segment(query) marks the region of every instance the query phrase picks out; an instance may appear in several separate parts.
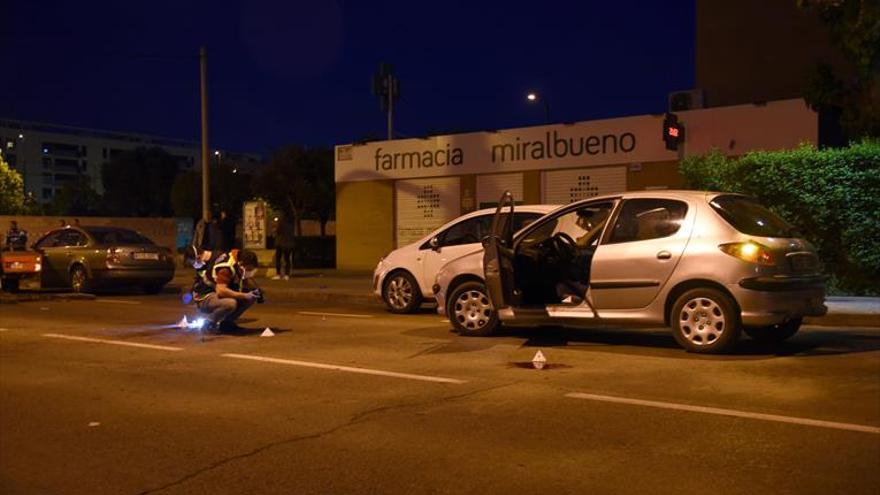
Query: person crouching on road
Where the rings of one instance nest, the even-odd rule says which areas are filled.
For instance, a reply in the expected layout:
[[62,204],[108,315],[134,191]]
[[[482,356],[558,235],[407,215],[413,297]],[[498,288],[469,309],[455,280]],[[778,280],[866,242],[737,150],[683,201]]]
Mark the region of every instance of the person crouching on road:
[[233,331],[239,328],[234,322],[261,297],[258,287],[254,284],[252,279],[258,265],[257,257],[254,252],[245,250],[233,250],[228,253],[221,254],[215,258],[206,267],[206,283],[213,286],[212,290],[203,292],[197,299],[197,305],[200,311],[208,314],[208,329],[217,328],[222,331]]

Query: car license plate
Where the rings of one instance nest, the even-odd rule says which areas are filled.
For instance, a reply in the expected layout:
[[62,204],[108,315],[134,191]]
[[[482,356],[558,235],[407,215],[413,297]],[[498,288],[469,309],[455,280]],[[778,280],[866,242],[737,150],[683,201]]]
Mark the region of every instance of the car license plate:
[[790,263],[794,271],[799,272],[806,271],[810,270],[814,268],[814,261],[811,256],[803,255],[796,255],[790,257]]
[[135,260],[157,260],[159,259],[158,254],[159,253],[133,253],[133,256]]
[[14,261],[9,264],[9,268],[12,270],[16,270],[21,269],[25,266],[22,262]]

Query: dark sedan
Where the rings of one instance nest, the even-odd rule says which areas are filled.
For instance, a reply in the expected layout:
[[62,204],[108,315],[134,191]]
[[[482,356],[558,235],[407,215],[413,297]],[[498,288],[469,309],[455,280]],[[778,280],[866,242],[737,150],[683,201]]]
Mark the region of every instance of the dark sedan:
[[130,229],[111,227],[85,227],[62,227],[49,232],[36,242],[33,248],[42,255],[42,287],[70,287],[75,292],[87,292],[94,289],[124,286],[138,286],[148,293],[158,293],[174,276],[174,256],[170,250],[156,245],[153,241]]

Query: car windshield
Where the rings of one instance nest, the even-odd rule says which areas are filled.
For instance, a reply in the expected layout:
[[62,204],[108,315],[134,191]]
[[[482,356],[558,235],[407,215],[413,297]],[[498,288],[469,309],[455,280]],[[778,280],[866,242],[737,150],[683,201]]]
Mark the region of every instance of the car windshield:
[[737,230],[745,234],[764,237],[800,237],[799,233],[783,219],[763,206],[753,199],[748,197],[732,195],[723,195],[713,199],[710,204],[721,217]]
[[87,228],[85,230],[95,239],[98,244],[154,244],[151,240],[141,235],[134,231],[126,229]]

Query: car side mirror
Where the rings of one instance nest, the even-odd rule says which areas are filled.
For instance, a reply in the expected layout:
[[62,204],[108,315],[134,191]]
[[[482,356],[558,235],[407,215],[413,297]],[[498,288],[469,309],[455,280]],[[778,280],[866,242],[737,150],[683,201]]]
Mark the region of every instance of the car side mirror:
[[429,242],[431,249],[435,251],[439,251],[440,249],[440,242],[439,238],[435,236]]

